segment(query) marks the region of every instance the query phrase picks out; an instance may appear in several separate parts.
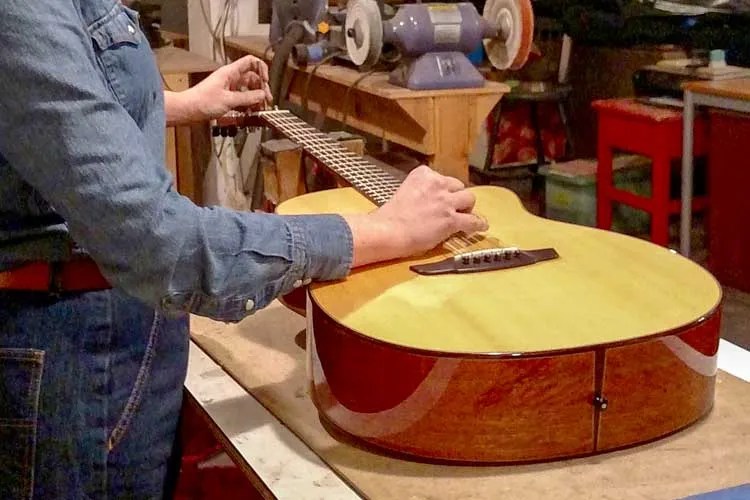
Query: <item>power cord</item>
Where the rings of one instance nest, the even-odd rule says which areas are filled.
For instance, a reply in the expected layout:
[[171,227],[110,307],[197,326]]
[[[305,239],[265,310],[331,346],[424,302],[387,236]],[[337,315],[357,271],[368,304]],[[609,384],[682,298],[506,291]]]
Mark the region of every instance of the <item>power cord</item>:
[[347,89],[344,97],[343,106],[343,114],[342,118],[340,131],[345,131],[347,124],[348,117],[349,111],[349,99],[352,91],[364,80],[376,72],[375,68],[370,70],[362,75],[350,85]]
[[309,94],[309,89],[312,78],[320,67],[342,53],[344,51],[338,50],[329,54],[322,59],[314,65],[313,69],[308,74],[305,85],[302,98],[302,108],[306,111],[310,111],[308,106]]

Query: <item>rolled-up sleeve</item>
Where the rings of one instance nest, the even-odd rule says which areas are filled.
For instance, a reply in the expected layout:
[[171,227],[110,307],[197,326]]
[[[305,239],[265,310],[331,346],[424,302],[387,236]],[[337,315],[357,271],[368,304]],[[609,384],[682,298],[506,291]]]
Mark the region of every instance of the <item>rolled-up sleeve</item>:
[[70,0],[2,0],[0,8],[0,154],[63,216],[75,241],[93,257],[112,284],[154,306],[169,310],[190,312],[225,321],[237,321],[268,304],[273,298],[311,280],[333,280],[345,277],[350,270],[353,248],[351,231],[343,217],[333,214],[290,216],[234,211],[220,207],[199,207],[175,191],[162,160],[146,147],[147,138],[107,85],[76,4]]

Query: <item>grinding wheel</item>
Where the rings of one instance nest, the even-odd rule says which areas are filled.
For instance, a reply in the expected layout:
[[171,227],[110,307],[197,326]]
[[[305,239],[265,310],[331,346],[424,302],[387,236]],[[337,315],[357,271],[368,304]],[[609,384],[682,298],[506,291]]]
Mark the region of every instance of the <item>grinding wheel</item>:
[[347,11],[345,21],[345,27],[347,54],[353,63],[358,66],[367,66],[377,63],[380,58],[383,44],[383,26],[379,8],[375,0],[350,0],[347,5]]
[[482,16],[489,22],[499,28],[497,37],[484,40],[485,49],[489,60],[497,69],[520,69],[527,62],[532,46],[534,31],[534,18],[532,5],[530,0],[487,0]]

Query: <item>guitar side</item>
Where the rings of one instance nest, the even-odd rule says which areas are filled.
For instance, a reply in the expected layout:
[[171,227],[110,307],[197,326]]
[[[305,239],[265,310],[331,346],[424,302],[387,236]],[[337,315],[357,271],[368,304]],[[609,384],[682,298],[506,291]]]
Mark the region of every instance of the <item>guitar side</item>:
[[[624,235],[546,220],[528,213],[513,193],[498,187],[471,188],[477,196],[477,210],[491,222],[485,243],[533,248],[555,247],[561,258],[523,268],[466,275],[418,276],[409,269],[410,264],[443,259],[444,253],[356,269],[346,280],[315,284],[308,289],[309,358],[312,375],[311,394],[323,420],[342,436],[389,452],[437,460],[490,463],[538,461],[593,454],[658,439],[691,425],[709,412],[713,402],[720,320],[721,289],[713,277],[699,266],[666,249]],[[374,206],[352,189],[341,189],[304,195],[279,206],[279,213],[369,212]]]

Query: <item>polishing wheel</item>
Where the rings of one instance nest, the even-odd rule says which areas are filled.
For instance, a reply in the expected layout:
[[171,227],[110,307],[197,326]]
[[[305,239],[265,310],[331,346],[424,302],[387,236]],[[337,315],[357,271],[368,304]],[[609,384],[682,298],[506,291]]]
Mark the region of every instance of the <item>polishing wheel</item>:
[[347,53],[352,62],[358,66],[367,66],[377,63],[381,54],[383,43],[383,26],[382,19],[378,5],[374,0],[350,0],[347,6],[347,13],[345,23],[346,43]]
[[[404,4],[394,17],[384,21],[378,3],[374,0],[348,0],[344,27],[346,51],[350,60],[357,66],[370,66],[379,62],[385,41],[398,47],[407,58],[413,59],[432,52],[437,53],[459,52],[465,54],[475,49],[479,43],[483,43],[489,60],[495,68],[517,70],[524,66],[528,59],[532,46],[534,31],[534,16],[531,0],[487,0],[481,16],[469,1],[452,4],[436,3]],[[439,76],[431,75],[432,79],[441,79],[445,73],[439,72]],[[433,68],[425,66],[425,70],[429,72]],[[464,72],[470,71],[466,65]]]
[[534,19],[533,10],[530,0],[487,0],[483,12],[483,17],[491,24],[498,27],[498,36],[484,40],[484,46],[489,60],[495,68],[518,70],[527,62],[532,46],[534,30]]

